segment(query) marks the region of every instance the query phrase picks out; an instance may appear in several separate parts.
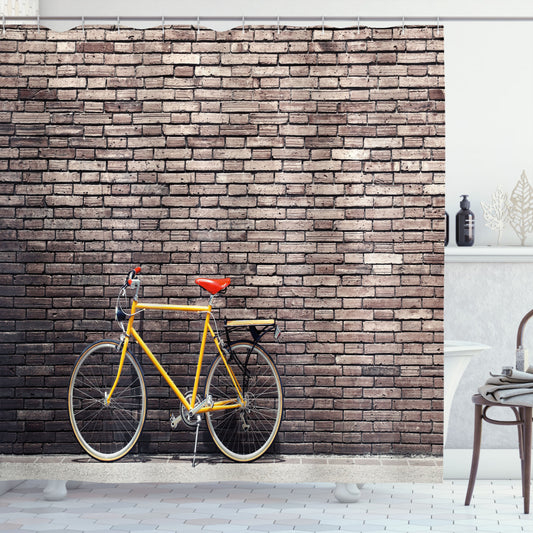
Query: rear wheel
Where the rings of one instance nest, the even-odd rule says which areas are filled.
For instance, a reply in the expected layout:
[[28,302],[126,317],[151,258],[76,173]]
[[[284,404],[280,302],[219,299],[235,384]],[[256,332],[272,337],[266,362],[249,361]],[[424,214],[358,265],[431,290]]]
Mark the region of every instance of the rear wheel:
[[108,405],[107,396],[117,376],[121,355],[120,344],[114,341],[102,340],[88,347],[79,357],[72,372],[68,393],[68,406],[70,421],[77,440],[88,454],[101,461],[113,461],[122,457],[132,449],[140,436],[146,415],[146,391],[142,371],[138,363],[130,353],[126,351],[124,363],[119,381]]
[[[237,342],[230,347],[234,355],[229,364],[241,388],[245,402],[241,407],[206,412],[207,426],[215,443],[224,454],[233,460],[243,462],[253,461],[265,453],[275,439],[282,419],[283,399],[282,385],[275,365],[267,353],[258,345],[254,346],[248,342]],[[221,357],[217,357],[211,366],[206,380],[205,397],[211,395],[214,402],[237,400],[238,395],[231,378]]]

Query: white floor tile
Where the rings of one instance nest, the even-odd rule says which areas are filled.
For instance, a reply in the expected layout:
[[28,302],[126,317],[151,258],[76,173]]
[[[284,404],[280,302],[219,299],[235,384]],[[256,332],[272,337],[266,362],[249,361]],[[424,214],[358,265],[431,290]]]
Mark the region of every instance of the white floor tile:
[[333,497],[333,484],[267,485],[256,483],[163,484],[113,485],[82,483],[78,489],[70,489],[65,500],[53,503],[43,499],[44,482],[27,481],[0,497],[0,531],[76,531],[119,533],[123,531],[137,532],[152,531],[174,531],[223,533],[298,532],[328,533],[335,531],[401,533],[428,533],[437,531],[441,533],[519,533],[533,531],[533,516],[522,514],[523,506],[520,482],[514,481],[493,482],[478,480],[471,505],[465,508],[466,481],[446,481],[441,484],[380,484],[363,486],[359,503],[341,504]]

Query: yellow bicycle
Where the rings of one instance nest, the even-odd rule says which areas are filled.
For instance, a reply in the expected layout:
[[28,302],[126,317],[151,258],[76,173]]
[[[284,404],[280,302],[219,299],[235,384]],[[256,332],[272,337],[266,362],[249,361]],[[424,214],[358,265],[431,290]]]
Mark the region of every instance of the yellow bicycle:
[[[117,299],[116,318],[124,331],[119,342],[112,340],[101,340],[89,346],[82,352],[74,366],[68,390],[68,407],[70,421],[76,438],[87,453],[99,461],[114,461],[126,455],[135,445],[142,431],[147,409],[147,392],[140,364],[127,348],[133,338],[163,377],[181,403],[179,416],[172,415],[170,422],[173,429],[181,422],[196,430],[193,465],[195,461],[201,415],[205,415],[208,429],[217,447],[228,457],[235,461],[246,462],[254,460],[264,454],[274,441],[282,419],[283,405],[283,389],[276,366],[259,341],[267,332],[273,332],[277,340],[280,332],[273,319],[257,320],[232,320],[225,323],[227,343],[220,337],[214,320],[216,334],[211,325],[212,305],[215,296],[230,286],[231,278],[215,279],[198,278],[194,281],[211,294],[208,306],[198,306],[139,302],[140,270],[139,266],[128,274]],[[205,314],[205,319],[195,378],[191,391],[183,393],[175,384],[133,326],[136,316],[146,310],[180,311],[190,313]],[[203,358],[208,334],[213,340],[218,352],[208,371],[203,397],[199,390]],[[253,341],[231,342],[230,333],[244,329],[250,331]],[[134,291],[129,312],[124,309],[128,287]]]

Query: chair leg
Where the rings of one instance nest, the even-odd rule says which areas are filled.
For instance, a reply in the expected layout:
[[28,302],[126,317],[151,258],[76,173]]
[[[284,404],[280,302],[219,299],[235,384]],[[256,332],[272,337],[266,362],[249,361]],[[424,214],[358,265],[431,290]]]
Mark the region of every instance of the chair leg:
[[482,424],[482,406],[475,404],[474,438],[471,468],[467,492],[465,500],[465,506],[470,505],[478,469],[481,442]]
[[519,446],[519,456],[521,461],[524,462],[524,421],[524,417],[523,408],[518,409],[513,407],[512,409],[515,414],[516,419],[517,423],[518,436]]
[[521,463],[521,471],[522,493],[522,497],[525,498],[526,491],[525,480],[525,450],[524,452],[525,444],[525,421],[526,417],[525,412],[525,406],[520,408],[512,408],[515,412],[517,423],[518,436],[519,448],[519,455]]
[[530,501],[530,492],[531,470],[531,457],[532,435],[532,407],[524,407],[523,410],[524,423],[523,436],[523,451],[524,457],[522,477],[524,501],[524,513],[529,515]]

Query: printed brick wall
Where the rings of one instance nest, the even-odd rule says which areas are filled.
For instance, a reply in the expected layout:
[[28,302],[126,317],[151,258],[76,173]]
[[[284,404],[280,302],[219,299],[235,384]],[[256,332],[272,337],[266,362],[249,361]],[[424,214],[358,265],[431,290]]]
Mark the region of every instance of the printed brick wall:
[[[70,370],[83,345],[102,337],[119,337],[112,313],[119,285],[130,267],[143,266],[143,296],[155,301],[192,303],[206,301],[193,280],[198,276],[231,276],[233,286],[217,302],[220,318],[275,317],[285,333],[279,342],[267,341],[285,384],[286,413],[274,451],[290,454],[438,454],[442,453],[444,165],[444,90],[443,37],[437,28],[351,29],[283,29],[255,27],[226,32],[167,27],[163,38],[161,29],[135,30],[98,27],[60,33],[34,28],[8,28],[0,43],[0,247],[0,349],[1,453],[81,453],[68,424],[66,393]],[[151,312],[143,318],[140,329],[180,385],[191,379],[199,325]],[[193,436],[184,429],[171,433],[168,418],[177,406],[152,370],[145,364],[150,394],[148,421],[138,449],[148,453],[191,453]],[[202,451],[214,449],[204,433]]]

